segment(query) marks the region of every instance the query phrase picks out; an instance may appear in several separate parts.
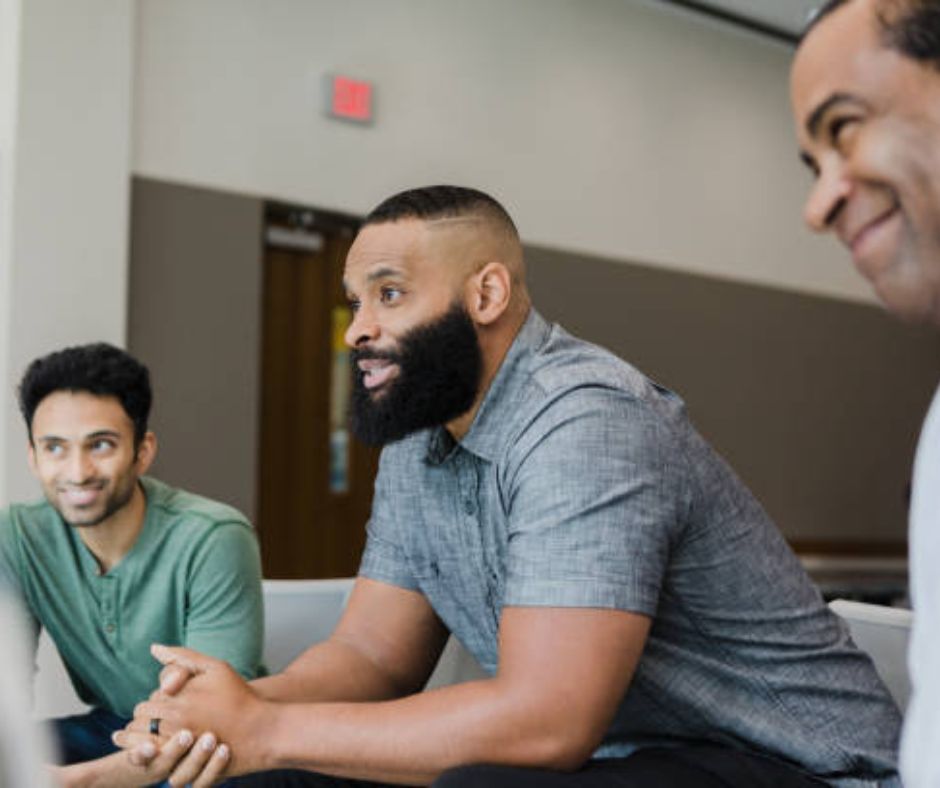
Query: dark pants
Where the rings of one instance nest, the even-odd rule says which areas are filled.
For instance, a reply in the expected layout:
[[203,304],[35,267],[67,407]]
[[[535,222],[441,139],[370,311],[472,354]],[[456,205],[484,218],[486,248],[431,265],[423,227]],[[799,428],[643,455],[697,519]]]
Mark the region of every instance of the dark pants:
[[[818,788],[825,783],[773,759],[724,747],[704,745],[644,748],[628,758],[591,761],[578,771],[569,773],[547,770],[483,765],[462,767],[445,772],[432,785],[436,788]],[[334,778],[308,772],[285,770],[254,774],[232,780],[231,785],[240,788],[385,788],[382,784]]]
[[93,760],[115,752],[118,748],[111,742],[111,734],[122,729],[130,721],[104,709],[95,709],[87,713],[49,720],[52,727],[53,737],[58,747],[59,763],[64,765]]
[[[119,749],[110,741],[112,733],[125,727],[129,720],[102,709],[95,709],[88,713],[49,720],[60,757],[58,763],[65,765],[93,760],[111,754]],[[216,788],[230,788],[230,783],[226,781],[217,785]],[[168,783],[159,783],[160,788],[168,788]]]

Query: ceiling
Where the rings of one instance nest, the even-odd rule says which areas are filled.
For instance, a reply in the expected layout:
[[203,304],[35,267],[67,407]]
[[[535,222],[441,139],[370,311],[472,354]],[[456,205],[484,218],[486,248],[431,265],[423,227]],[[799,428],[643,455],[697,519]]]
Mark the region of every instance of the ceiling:
[[684,6],[758,31],[785,40],[795,41],[803,28],[811,12],[821,4],[823,0],[665,0],[675,4]]

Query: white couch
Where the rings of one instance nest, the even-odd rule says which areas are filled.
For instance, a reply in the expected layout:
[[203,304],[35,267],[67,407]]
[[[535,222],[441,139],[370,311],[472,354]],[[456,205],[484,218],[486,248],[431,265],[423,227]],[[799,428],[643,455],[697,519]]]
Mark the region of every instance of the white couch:
[[847,622],[854,641],[858,646],[872,657],[876,669],[902,711],[906,711],[911,689],[907,663],[907,647],[913,616],[910,610],[839,599],[830,602],[830,608]]
[[[264,580],[265,630],[264,659],[270,672],[278,672],[309,646],[326,638],[338,621],[354,582],[352,578],[327,580]],[[435,670],[427,684],[429,688],[485,676],[477,661],[452,637],[447,644]]]

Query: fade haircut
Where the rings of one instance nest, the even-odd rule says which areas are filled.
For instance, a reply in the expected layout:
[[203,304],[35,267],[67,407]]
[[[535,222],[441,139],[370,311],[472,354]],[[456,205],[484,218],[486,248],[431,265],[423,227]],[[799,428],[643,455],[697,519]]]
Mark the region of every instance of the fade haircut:
[[[936,0],[876,0],[876,14],[881,40],[884,46],[935,70],[940,71],[940,2]],[[811,18],[801,37],[801,43],[821,20],[851,0],[828,0]]]
[[364,221],[364,226],[408,219],[430,220],[471,216],[478,216],[494,222],[518,239],[518,232],[512,219],[502,205],[488,194],[473,188],[448,185],[435,185],[406,190],[387,198],[368,214]]
[[135,449],[147,432],[147,424],[152,402],[152,393],[148,369],[123,350],[106,343],[94,343],[66,348],[34,360],[27,369],[18,387],[19,407],[25,420],[30,443],[33,443],[32,422],[36,409],[45,398],[56,392],[87,393],[102,397],[115,397],[133,423]]

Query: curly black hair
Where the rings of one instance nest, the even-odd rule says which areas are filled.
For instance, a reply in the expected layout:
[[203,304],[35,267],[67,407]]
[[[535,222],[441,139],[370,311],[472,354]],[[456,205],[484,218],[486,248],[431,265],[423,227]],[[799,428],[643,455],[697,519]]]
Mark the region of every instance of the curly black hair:
[[32,421],[37,407],[49,395],[59,391],[85,392],[100,396],[116,397],[133,423],[135,445],[139,444],[146,433],[152,401],[152,393],[148,368],[124,351],[107,343],[101,342],[65,348],[34,360],[27,369],[18,387],[19,406],[26,423],[29,439],[32,444]]

